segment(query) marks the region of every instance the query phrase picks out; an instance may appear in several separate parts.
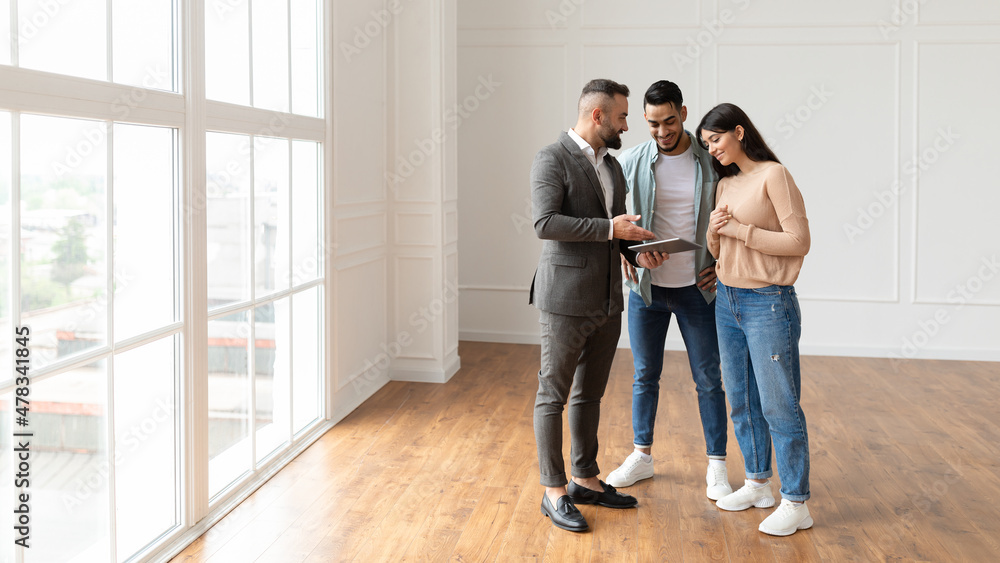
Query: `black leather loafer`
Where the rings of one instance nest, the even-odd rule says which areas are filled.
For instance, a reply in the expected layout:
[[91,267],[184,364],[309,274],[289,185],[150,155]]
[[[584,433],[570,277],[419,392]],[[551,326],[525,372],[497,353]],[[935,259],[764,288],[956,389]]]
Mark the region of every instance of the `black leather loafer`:
[[568,486],[568,495],[574,504],[595,504],[606,507],[613,508],[631,508],[637,506],[637,500],[635,497],[618,492],[614,487],[602,481],[599,482],[603,488],[603,492],[595,491],[582,486],[571,480]]
[[552,524],[559,528],[574,532],[582,532],[588,530],[588,525],[584,517],[574,505],[569,496],[563,495],[557,499],[558,508],[553,507],[547,495],[543,493],[543,497],[541,505],[541,512],[551,520]]

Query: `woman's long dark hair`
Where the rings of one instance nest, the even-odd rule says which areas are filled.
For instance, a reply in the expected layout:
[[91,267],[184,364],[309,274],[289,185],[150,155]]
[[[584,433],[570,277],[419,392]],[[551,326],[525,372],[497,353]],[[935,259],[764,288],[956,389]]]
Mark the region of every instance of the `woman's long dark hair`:
[[[696,130],[697,142],[704,144],[702,134],[703,130],[719,133],[735,131],[736,126],[742,126],[744,130],[743,138],[740,142],[743,151],[751,160],[759,162],[773,161],[780,162],[744,111],[734,104],[728,103],[723,103],[714,107],[703,117]],[[712,166],[721,178],[737,175],[741,169],[734,163],[724,166],[713,157]]]

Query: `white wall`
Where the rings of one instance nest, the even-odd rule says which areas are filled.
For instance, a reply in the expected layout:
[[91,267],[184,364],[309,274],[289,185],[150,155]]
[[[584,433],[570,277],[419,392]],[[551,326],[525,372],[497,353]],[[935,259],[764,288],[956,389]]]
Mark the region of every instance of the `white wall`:
[[[458,132],[460,337],[472,340],[538,343],[537,311],[526,303],[540,248],[531,225],[528,174],[534,153],[575,122],[575,104],[580,88],[589,79],[607,76],[630,86],[630,131],[622,137],[626,148],[649,139],[642,115],[642,93],[656,79],[677,81],[685,94],[689,131],[716,102],[732,101],[745,109],[791,171],[803,193],[811,223],[812,246],[797,284],[804,316],[802,351],[811,354],[1000,360],[1000,242],[994,212],[1000,208],[1000,182],[990,168],[1000,146],[992,126],[1000,120],[995,94],[1000,88],[1000,3],[984,0],[945,2],[901,1],[846,0],[838,3],[785,0],[688,1],[612,0],[463,0],[458,7],[458,101],[473,93],[482,76],[501,84],[477,105],[470,102]],[[668,339],[668,349],[684,348],[675,328]]]
[[338,420],[390,380],[445,382],[460,368],[458,355],[456,138],[446,133],[445,108],[453,102],[455,86],[455,0],[346,0],[334,2],[331,64],[334,86],[333,176],[331,186],[333,244],[326,255],[333,261],[333,363],[331,377],[333,418]]

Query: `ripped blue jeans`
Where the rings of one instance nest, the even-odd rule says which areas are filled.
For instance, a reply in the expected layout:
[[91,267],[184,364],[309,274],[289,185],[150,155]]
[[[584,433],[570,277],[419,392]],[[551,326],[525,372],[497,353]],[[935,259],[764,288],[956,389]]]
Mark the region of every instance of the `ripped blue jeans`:
[[798,344],[801,331],[801,314],[794,287],[773,285],[761,288],[736,288],[724,286],[719,280],[716,301],[716,317],[722,376],[730,405],[735,434],[745,461],[746,478],[763,479],[772,477],[771,446],[773,442],[783,498],[793,501],[805,501],[810,497],[809,480],[809,448],[805,417],[800,407],[801,383]]

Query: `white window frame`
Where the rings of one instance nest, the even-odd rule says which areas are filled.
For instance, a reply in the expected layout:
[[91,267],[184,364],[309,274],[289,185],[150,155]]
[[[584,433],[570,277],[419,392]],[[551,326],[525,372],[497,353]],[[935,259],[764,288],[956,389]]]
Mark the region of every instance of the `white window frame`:
[[[175,39],[177,43],[174,83],[182,90],[177,93],[18,68],[17,40],[12,40],[11,66],[0,65],[0,111],[48,115],[175,128],[179,142],[180,180],[179,256],[177,262],[179,320],[158,331],[115,344],[109,331],[106,345],[32,372],[32,383],[171,335],[181,334],[179,371],[177,425],[180,493],[179,526],[136,555],[130,561],[166,561],[207,530],[330,428],[333,333],[333,273],[332,192],[333,136],[332,65],[335,59],[332,25],[333,0],[320,0],[323,15],[319,39],[320,93],[319,109],[323,117],[317,118],[207,100],[205,96],[205,3],[217,0],[178,0]],[[318,257],[322,268],[322,280],[306,282],[260,298],[210,311],[207,306],[206,133],[210,131],[269,136],[321,143],[320,167],[322,243]],[[291,444],[269,457],[239,481],[218,495],[210,507],[208,495],[208,443],[207,328],[209,319],[285,297],[318,286],[323,318],[319,385],[322,396],[319,419],[291,437]],[[19,119],[12,120],[12,202],[20,199]],[[20,263],[17,252],[11,252],[12,324],[20,320]],[[114,469],[111,463],[109,505],[111,556],[116,559],[114,492]],[[108,409],[107,434],[109,459],[114,459],[113,408]],[[11,227],[12,250],[20,235],[20,217],[16,212]],[[11,0],[11,32],[17,37],[17,0]],[[112,57],[110,0],[108,0],[109,70]],[[109,406],[113,405],[114,392],[110,366],[107,393]],[[113,302],[109,278],[108,323],[113,323]],[[0,395],[13,389],[12,379],[0,382]],[[23,561],[22,548],[15,549],[15,562]],[[109,192],[108,207],[114,205]],[[290,78],[289,107],[292,103]]]

